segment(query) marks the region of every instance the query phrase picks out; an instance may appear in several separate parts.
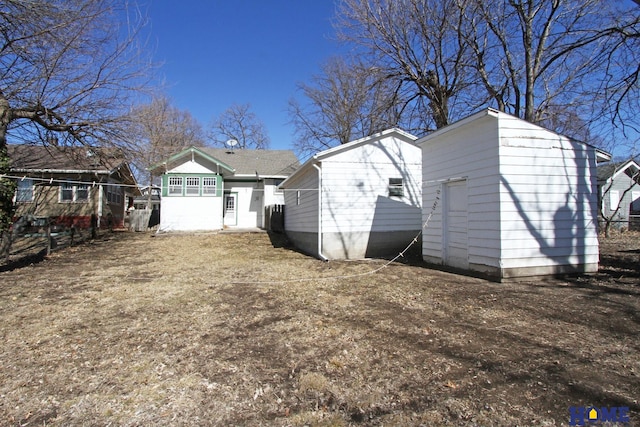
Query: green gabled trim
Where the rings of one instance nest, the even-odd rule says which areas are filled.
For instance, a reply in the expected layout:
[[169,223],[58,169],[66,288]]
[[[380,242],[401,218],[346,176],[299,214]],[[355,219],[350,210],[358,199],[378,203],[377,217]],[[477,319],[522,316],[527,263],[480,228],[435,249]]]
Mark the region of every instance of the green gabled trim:
[[152,171],[193,153],[195,153],[207,160],[227,170],[232,173],[236,173],[234,168],[219,160],[200,150],[196,147],[192,146],[174,155],[163,161],[153,165],[146,169]]

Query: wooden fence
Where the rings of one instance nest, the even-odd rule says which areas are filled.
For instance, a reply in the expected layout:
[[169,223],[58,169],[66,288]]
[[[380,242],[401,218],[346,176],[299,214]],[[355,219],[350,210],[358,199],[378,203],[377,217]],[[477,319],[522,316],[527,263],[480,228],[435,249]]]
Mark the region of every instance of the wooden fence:
[[265,207],[265,226],[267,230],[282,233],[284,232],[284,217],[285,205],[271,205]]
[[134,231],[147,231],[150,226],[150,221],[152,214],[152,210],[148,209],[137,209],[128,213],[128,226],[129,230]]
[[46,256],[56,249],[67,247],[94,238],[98,237],[98,229],[94,227],[84,228],[55,223],[55,219],[44,217],[34,217],[27,220],[18,221],[12,225],[11,236],[8,248],[3,248],[3,258],[0,262],[5,263],[25,258]]

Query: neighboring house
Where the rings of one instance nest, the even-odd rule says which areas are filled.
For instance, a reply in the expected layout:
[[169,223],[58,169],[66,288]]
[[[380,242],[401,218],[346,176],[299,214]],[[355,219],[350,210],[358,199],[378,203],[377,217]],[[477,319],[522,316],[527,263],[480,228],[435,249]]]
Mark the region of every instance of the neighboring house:
[[218,230],[225,228],[247,228],[264,227],[264,217],[265,207],[284,203],[282,191],[276,187],[298,167],[299,163],[294,153],[289,150],[235,150],[198,147],[190,147],[151,167],[151,172],[162,177],[162,190],[161,215],[159,231]]
[[632,159],[625,162],[613,163],[599,166],[597,171],[600,219],[602,228],[606,228],[608,222],[611,228],[622,229],[638,228],[640,220],[640,166]]
[[69,226],[73,225],[80,228],[90,228],[92,215],[98,227],[122,227],[126,208],[138,193],[135,179],[127,162],[115,150],[84,147],[67,147],[32,145],[8,145],[8,152],[11,163],[10,173],[17,178],[16,209],[15,217],[30,215],[37,217],[48,217],[53,219],[54,223]]
[[407,246],[417,235],[421,227],[421,150],[414,143],[416,137],[398,129],[390,129],[377,134],[317,153],[279,186],[285,191],[285,231],[292,243],[301,250],[322,259],[354,259],[394,255]]
[[[144,186],[140,188],[140,195],[134,198],[133,207],[136,210],[142,210],[146,209],[150,202],[151,205],[151,214],[148,223],[148,227],[153,227],[159,224],[160,220],[161,192],[161,187],[155,185],[151,186]],[[130,209],[128,213],[132,213]]]
[[140,195],[135,197],[133,205],[135,209],[146,209],[149,202],[151,202],[151,207],[153,211],[159,211],[161,202],[161,187],[156,185],[150,186],[144,186],[140,187]]
[[423,219],[434,213],[423,235],[423,259],[428,262],[477,272],[498,280],[532,276],[597,271],[599,259],[597,228],[597,198],[596,161],[610,159],[608,154],[507,114],[487,109],[423,137],[417,142],[423,153]]

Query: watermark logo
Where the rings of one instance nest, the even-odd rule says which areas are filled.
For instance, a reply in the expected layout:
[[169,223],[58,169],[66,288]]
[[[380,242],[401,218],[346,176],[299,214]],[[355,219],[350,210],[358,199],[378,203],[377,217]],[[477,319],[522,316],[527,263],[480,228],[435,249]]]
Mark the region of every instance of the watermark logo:
[[607,422],[628,423],[630,422],[629,415],[629,407],[589,407],[573,406],[569,408],[570,417],[569,426],[587,426],[591,424]]

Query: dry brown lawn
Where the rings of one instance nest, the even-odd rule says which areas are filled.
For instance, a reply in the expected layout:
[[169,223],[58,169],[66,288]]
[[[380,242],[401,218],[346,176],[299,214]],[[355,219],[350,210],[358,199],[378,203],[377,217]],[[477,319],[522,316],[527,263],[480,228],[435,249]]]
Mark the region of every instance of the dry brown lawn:
[[594,276],[504,285],[428,269],[420,265],[393,264],[375,274],[366,274],[381,265],[381,261],[323,263],[285,247],[280,237],[263,234],[190,234],[153,237],[145,233],[115,233],[99,240],[62,250],[39,262],[0,273],[0,425],[25,426],[111,425],[116,426],[196,425],[299,426],[545,426],[568,425],[570,406],[629,406],[632,425],[640,425],[640,235],[622,234],[602,244],[602,271]]

